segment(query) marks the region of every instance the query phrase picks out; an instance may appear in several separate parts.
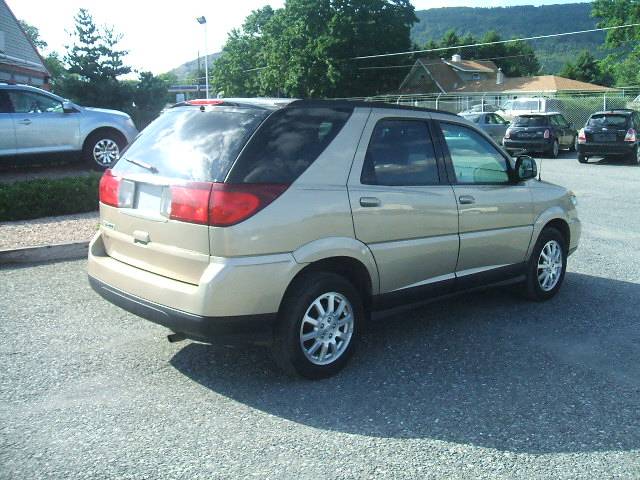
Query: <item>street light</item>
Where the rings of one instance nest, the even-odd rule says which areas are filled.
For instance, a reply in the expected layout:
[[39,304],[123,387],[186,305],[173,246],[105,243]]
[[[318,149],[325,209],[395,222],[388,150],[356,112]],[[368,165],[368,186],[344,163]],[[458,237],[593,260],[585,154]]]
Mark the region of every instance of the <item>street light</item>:
[[196,19],[199,24],[204,25],[204,40],[205,48],[204,46],[205,60],[205,76],[206,94],[206,98],[209,99],[209,89],[208,66],[207,42],[207,24],[205,16],[201,16]]

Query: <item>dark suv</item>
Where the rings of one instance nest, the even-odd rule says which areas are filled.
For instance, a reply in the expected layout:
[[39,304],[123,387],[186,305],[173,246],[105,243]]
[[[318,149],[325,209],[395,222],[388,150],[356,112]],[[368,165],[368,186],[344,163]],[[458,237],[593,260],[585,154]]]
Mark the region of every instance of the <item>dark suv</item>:
[[560,149],[575,150],[577,142],[577,134],[574,126],[568,122],[562,114],[555,112],[548,113],[538,113],[526,114],[515,117],[510,128],[506,131],[503,143],[506,150],[510,152],[522,151],[543,153],[557,159]]
[[577,158],[580,163],[587,163],[589,156],[616,156],[625,158],[630,164],[640,164],[640,138],[638,132],[640,128],[640,113],[634,110],[623,109],[617,110],[598,112],[591,115],[584,128],[580,130],[578,137],[578,153]]

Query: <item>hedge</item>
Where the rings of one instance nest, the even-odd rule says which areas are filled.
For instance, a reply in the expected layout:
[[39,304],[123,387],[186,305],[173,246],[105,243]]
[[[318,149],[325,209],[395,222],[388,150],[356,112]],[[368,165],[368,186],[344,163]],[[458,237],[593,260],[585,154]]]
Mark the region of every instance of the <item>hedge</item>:
[[4,184],[0,183],[0,221],[11,221],[32,219],[50,216],[62,215],[86,212],[97,210],[98,206],[98,189],[100,174],[91,172],[89,175],[52,179],[37,179]]

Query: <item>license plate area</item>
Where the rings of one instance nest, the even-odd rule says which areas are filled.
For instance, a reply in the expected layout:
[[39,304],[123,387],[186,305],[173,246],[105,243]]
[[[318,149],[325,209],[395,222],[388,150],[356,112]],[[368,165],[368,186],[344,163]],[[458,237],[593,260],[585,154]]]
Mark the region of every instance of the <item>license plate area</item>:
[[614,134],[594,134],[594,141],[599,142],[615,142],[616,140],[616,135]]
[[134,209],[142,213],[147,213],[157,215],[161,213],[163,204],[163,192],[166,187],[144,183],[138,183],[137,185],[134,205]]

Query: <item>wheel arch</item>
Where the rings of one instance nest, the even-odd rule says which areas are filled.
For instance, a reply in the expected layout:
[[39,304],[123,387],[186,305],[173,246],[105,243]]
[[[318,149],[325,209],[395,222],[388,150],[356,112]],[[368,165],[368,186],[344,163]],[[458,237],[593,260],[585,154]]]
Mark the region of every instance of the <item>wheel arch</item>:
[[542,213],[535,222],[531,241],[527,253],[527,259],[529,258],[538,239],[541,233],[545,228],[552,227],[557,229],[563,236],[566,242],[566,248],[568,249],[571,243],[571,232],[569,224],[564,211],[559,207],[553,207]]
[[128,143],[126,135],[118,129],[112,126],[100,126],[94,128],[88,132],[83,141],[82,146],[83,153],[87,147],[89,139],[95,134],[100,133],[105,133],[105,134],[109,133],[114,134],[118,136],[123,140],[125,145]]

